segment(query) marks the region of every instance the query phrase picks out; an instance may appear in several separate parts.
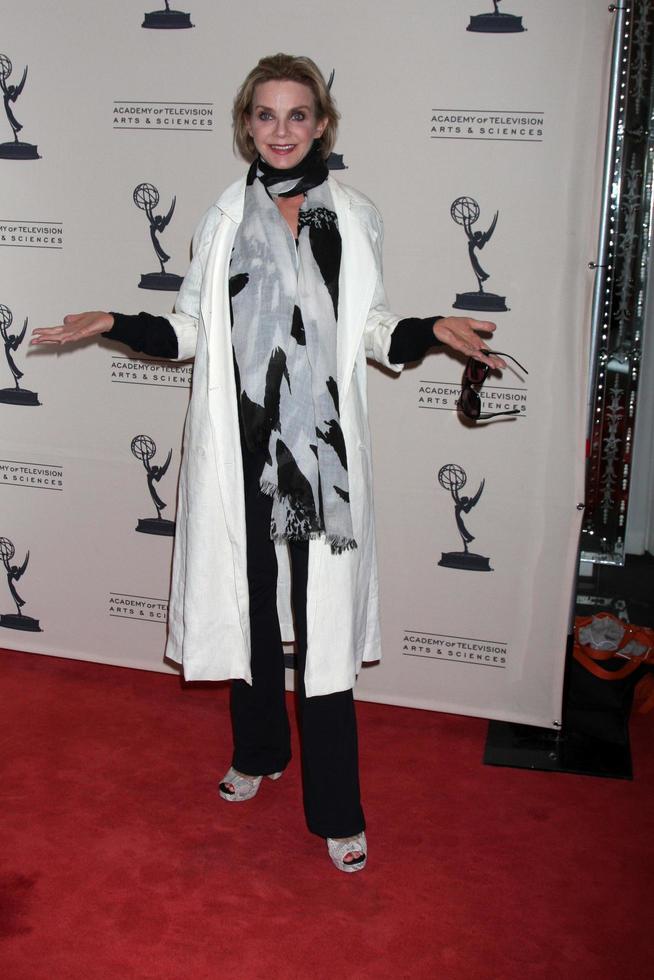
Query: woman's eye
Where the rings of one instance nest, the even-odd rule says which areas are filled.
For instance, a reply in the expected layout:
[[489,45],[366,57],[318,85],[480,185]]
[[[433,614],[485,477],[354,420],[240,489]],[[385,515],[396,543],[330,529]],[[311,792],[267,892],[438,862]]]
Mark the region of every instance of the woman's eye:
[[292,119],[295,121],[304,121],[306,115],[302,112],[296,112],[292,114]]
[[271,119],[272,118],[271,113],[264,111],[260,111],[258,114],[258,118],[262,121],[267,121]]

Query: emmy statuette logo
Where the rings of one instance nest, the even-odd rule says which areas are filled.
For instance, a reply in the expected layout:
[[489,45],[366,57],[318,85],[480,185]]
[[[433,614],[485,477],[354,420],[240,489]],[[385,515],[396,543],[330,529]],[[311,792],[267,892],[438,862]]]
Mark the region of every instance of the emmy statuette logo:
[[22,124],[16,119],[12,109],[12,104],[15,104],[22,93],[25,85],[29,66],[25,67],[20,83],[16,85],[7,83],[7,79],[11,76],[13,66],[8,56],[0,53],[0,87],[2,91],[5,111],[14,136],[13,141],[0,143],[0,158],[18,160],[34,160],[39,158],[37,146],[20,140],[17,135],[23,128]]
[[175,531],[175,522],[161,517],[161,511],[167,506],[158,495],[155,486],[163,477],[168,469],[172,455],[172,450],[170,450],[165,462],[162,466],[150,464],[157,451],[155,441],[147,435],[141,434],[133,438],[131,444],[131,452],[136,458],[141,460],[146,470],[148,490],[157,511],[157,518],[142,518],[138,520],[136,531],[143,533],[165,536],[173,536]]
[[456,524],[463,543],[463,551],[442,552],[438,565],[446,567],[472,571],[492,571],[488,557],[469,551],[468,545],[476,538],[466,529],[462,515],[467,514],[476,506],[480,499],[485,485],[483,478],[475,495],[471,497],[459,494],[467,482],[467,474],[459,464],[449,463],[441,467],[438,473],[438,481],[442,488],[450,492],[454,503]]
[[499,7],[499,0],[493,0],[494,11],[492,12],[471,16],[467,31],[471,32],[500,34],[507,33],[518,33],[526,30],[522,24],[522,17],[507,13],[500,12]]
[[343,159],[343,154],[332,151],[327,159],[327,166],[330,171],[335,171],[348,169],[348,168]]
[[489,279],[489,275],[481,266],[477,254],[488,242],[494,233],[498,218],[497,210],[487,231],[473,230],[473,226],[480,216],[480,205],[472,198],[464,196],[456,199],[451,206],[450,213],[453,220],[463,227],[467,238],[469,259],[478,282],[478,290],[474,292],[457,293],[453,308],[475,311],[499,312],[508,310],[505,297],[484,290],[483,283]]
[[159,191],[153,184],[145,182],[137,185],[133,193],[133,200],[136,206],[146,214],[149,224],[151,241],[160,265],[160,271],[141,275],[138,288],[147,289],[173,291],[177,292],[181,286],[184,277],[165,271],[165,263],[169,261],[170,257],[163,249],[158,239],[157,235],[162,233],[170,222],[175,209],[176,199],[174,195],[168,213],[164,216],[152,213],[159,203],[160,198]]
[[144,14],[144,20],[141,26],[144,28],[155,29],[187,29],[194,26],[190,19],[191,15],[177,10],[171,10],[169,4],[168,0],[165,0],[165,9],[159,10]]
[[6,570],[8,586],[17,611],[16,613],[6,613],[0,614],[0,627],[17,630],[32,632],[42,632],[38,619],[23,614],[21,610],[25,603],[17,591],[15,584],[23,575],[27,568],[30,555],[28,550],[22,565],[10,564],[11,560],[15,555],[15,546],[7,537],[0,537],[0,557]]
[[28,319],[26,316],[21,333],[9,332],[13,321],[13,314],[7,306],[0,304],[0,333],[4,346],[5,357],[14,380],[14,388],[0,388],[0,403],[16,405],[27,405],[36,406],[40,405],[37,393],[20,387],[19,379],[23,377],[23,373],[16,364],[12,355],[18,349],[25,337],[28,323]]

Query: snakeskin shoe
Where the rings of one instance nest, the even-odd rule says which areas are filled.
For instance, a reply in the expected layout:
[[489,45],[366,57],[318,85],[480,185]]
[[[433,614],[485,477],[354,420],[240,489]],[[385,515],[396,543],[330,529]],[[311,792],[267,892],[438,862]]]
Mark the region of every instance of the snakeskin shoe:
[[[367,859],[367,845],[365,831],[359,834],[351,837],[339,839],[327,838],[327,845],[330,857],[337,868],[342,871],[349,873],[364,869]],[[355,851],[362,851],[362,856],[350,862],[345,862],[344,858],[349,854]]]
[[[252,798],[256,795],[264,776],[247,776],[230,767],[218,786],[221,798],[229,802],[242,802]],[[271,773],[265,777],[271,780],[278,780],[283,772]],[[233,787],[233,791],[228,788],[229,784]]]

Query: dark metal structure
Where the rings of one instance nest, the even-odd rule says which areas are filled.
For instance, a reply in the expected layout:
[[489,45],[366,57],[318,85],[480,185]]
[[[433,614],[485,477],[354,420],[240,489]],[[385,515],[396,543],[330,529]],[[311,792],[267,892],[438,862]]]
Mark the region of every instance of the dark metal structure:
[[624,0],[608,7],[616,19],[607,136],[602,215],[596,272],[590,369],[589,428],[589,450],[585,513],[581,541],[581,560],[610,564],[623,564],[625,551],[625,533],[642,343],[643,322],[652,231],[652,186],[654,163],[654,6],[650,0]]

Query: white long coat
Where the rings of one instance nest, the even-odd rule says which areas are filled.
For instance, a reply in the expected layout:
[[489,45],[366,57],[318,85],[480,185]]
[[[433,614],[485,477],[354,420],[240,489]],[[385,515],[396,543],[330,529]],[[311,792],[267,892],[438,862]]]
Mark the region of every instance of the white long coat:
[[[231,337],[228,286],[230,256],[243,211],[245,179],[229,187],[203,219],[194,238],[194,258],[180,291],[176,313],[169,318],[177,334],[180,360],[195,356],[192,392],[186,423],[180,480],[166,656],[182,665],[188,680],[251,679],[249,611],[243,478]],[[366,355],[397,371],[402,367],[388,363],[389,338],[399,319],[387,309],[381,270],[382,226],[378,211],[366,197],[328,178],[342,240],[337,347],[337,379],[340,398],[340,419],[347,451],[351,510],[356,549],[335,556],[323,539],[310,540],[307,592],[307,654],[305,680],[307,696],[323,695],[352,688],[362,661],[380,659],[378,591],[366,385]],[[287,549],[277,545],[279,567],[278,604],[283,638],[292,640]]]

